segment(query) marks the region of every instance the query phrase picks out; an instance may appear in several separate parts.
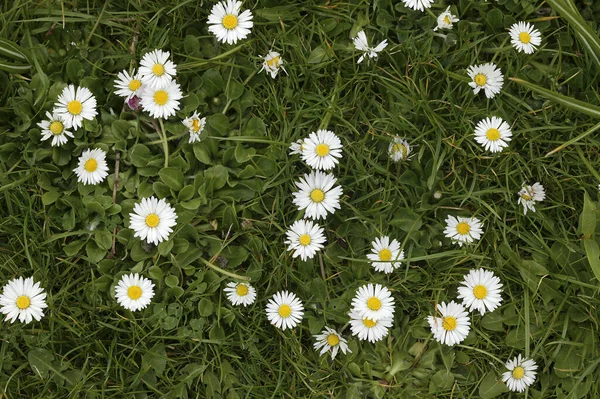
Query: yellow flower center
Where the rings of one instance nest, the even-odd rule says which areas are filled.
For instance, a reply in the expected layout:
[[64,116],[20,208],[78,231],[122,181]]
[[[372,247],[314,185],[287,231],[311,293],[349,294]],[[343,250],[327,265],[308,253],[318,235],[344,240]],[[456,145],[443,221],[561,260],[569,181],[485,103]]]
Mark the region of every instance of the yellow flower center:
[[304,234],[299,237],[299,241],[300,245],[305,246],[309,245],[311,242],[311,238],[308,234]]
[[130,299],[135,300],[139,299],[142,295],[142,289],[138,286],[132,286],[128,288],[127,295],[128,295]]
[[192,129],[194,132],[198,132],[200,128],[199,120],[197,119],[193,119],[192,122]]
[[79,115],[82,111],[82,104],[80,101],[74,100],[72,101],[70,101],[67,106],[67,110],[73,115]]
[[525,374],[525,371],[523,367],[519,366],[518,366],[513,369],[512,374],[513,378],[519,380],[523,378]]
[[280,306],[278,312],[281,317],[286,318],[290,316],[292,311],[290,306],[286,304]]
[[443,328],[447,331],[452,331],[456,329],[457,325],[457,321],[455,317],[451,316],[447,316],[443,318],[443,322],[442,324]]
[[531,37],[529,33],[527,32],[521,32],[519,35],[519,39],[523,44],[527,44],[531,41]]
[[479,299],[484,299],[487,295],[487,289],[485,286],[481,285],[476,285],[473,289],[473,293],[476,298]]
[[323,157],[329,154],[329,146],[325,144],[321,143],[316,146],[315,151],[318,156]]
[[340,341],[338,336],[335,334],[329,334],[327,338],[327,342],[330,346],[334,346],[338,345]]
[[486,75],[479,73],[481,74],[477,74],[474,79],[475,83],[479,86],[483,86],[487,83],[487,79]]
[[164,65],[157,63],[152,68],[152,73],[156,76],[162,76],[165,72],[165,70]]
[[16,303],[17,307],[22,310],[25,309],[27,309],[30,305],[30,299],[28,296],[22,295],[17,298]]
[[231,30],[237,27],[238,25],[238,19],[235,15],[229,14],[228,14],[224,16],[222,20],[222,24],[226,29]]
[[51,133],[55,135],[59,135],[62,134],[64,128],[63,124],[59,121],[53,121],[50,125],[49,130],[50,128]]
[[522,199],[527,200],[527,201],[532,200],[533,197],[525,193],[521,194]]
[[491,141],[497,141],[500,137],[500,133],[498,129],[494,128],[491,128],[487,130],[486,134],[486,138]]
[[377,322],[367,318],[366,318],[364,319],[363,320],[363,324],[368,328],[372,328],[376,326],[377,324]]
[[280,56],[276,56],[266,61],[268,67],[272,69],[277,69],[279,66]]
[[154,213],[150,213],[145,219],[145,222],[148,227],[153,228],[159,225],[160,219],[158,215]]
[[[132,80],[131,80],[128,86],[131,91],[135,91],[140,88],[142,84],[140,80],[134,79]],[[155,67],[158,65],[160,64],[156,64]],[[154,72],[154,68],[153,66],[153,70]]]
[[397,143],[393,145],[392,149],[392,153],[402,152],[402,159],[404,159],[406,158],[408,154],[408,150],[405,145],[404,145],[400,143]]
[[325,197],[325,194],[323,190],[319,189],[315,189],[311,191],[310,197],[313,202],[319,203],[323,201]]
[[381,300],[376,297],[372,297],[368,299],[367,303],[367,307],[371,310],[376,311],[380,309],[382,305],[382,304]]
[[154,99],[155,103],[159,105],[163,105],[167,103],[169,97],[167,92],[163,90],[157,90],[154,95]]
[[461,222],[456,226],[457,232],[461,235],[465,235],[469,233],[471,228],[469,224],[465,222]]
[[443,20],[445,24],[450,25],[451,23],[450,17],[447,14],[443,19]]
[[378,255],[380,260],[384,261],[388,261],[391,260],[392,254],[390,250],[388,249],[383,249],[379,251]]
[[236,287],[236,294],[239,296],[245,296],[248,294],[248,290],[249,291],[247,286],[243,284],[238,284]]
[[97,161],[93,158],[91,158],[87,160],[84,165],[84,169],[88,172],[92,173],[93,172],[97,169],[98,165]]

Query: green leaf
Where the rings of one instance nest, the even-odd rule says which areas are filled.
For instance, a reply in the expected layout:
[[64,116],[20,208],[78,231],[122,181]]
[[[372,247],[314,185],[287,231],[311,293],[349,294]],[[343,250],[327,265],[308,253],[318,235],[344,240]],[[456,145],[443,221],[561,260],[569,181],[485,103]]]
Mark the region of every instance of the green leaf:
[[67,245],[65,245],[63,249],[66,255],[71,256],[73,256],[77,254],[86,243],[86,242],[82,240],[78,240],[72,242]]
[[497,8],[493,8],[493,9],[486,13],[486,18],[491,27],[495,29],[499,28],[503,26],[503,15],[501,11]]
[[199,302],[198,306],[199,314],[204,317],[206,317],[210,316],[213,312],[214,307],[212,301],[206,298],[204,298]]
[[220,114],[216,114],[208,117],[208,124],[218,132],[222,135],[227,135],[229,132],[229,121],[226,115]]
[[310,54],[307,61],[309,64],[318,64],[323,62],[329,59],[330,55],[327,49],[322,45],[317,47],[310,53]]
[[81,63],[78,59],[71,59],[67,62],[66,67],[67,75],[69,79],[70,79],[72,83],[78,83],[80,79],[80,74],[82,77],[84,73],[82,64]]
[[248,122],[244,131],[244,135],[251,136],[258,136],[262,137],[266,136],[266,126],[264,122],[261,118],[256,117],[252,117]]
[[34,102],[34,106],[39,104],[45,97],[50,85],[50,82],[48,76],[42,72],[37,72],[32,78],[30,83],[30,87],[36,92],[36,96]]
[[152,157],[152,153],[150,151],[145,145],[141,144],[136,144],[131,147],[129,154],[132,164],[137,167],[144,167],[148,166],[148,163]]
[[228,177],[228,172],[227,168],[221,165],[216,165],[212,167],[205,170],[204,173],[205,178],[211,182],[214,189],[218,189],[222,188],[226,184]]
[[49,371],[55,369],[55,366],[52,364],[54,360],[54,355],[49,350],[40,348],[35,348],[28,353],[28,360],[31,367],[37,376],[43,379],[47,379],[49,376]]
[[149,350],[143,355],[142,360],[142,370],[147,371],[152,370],[158,375],[162,375],[166,367],[167,359],[167,355],[165,349],[164,344],[160,343],[157,343]]
[[208,96],[213,97],[222,92],[224,87],[224,83],[223,79],[217,69],[213,68],[208,70],[203,74],[202,78],[203,82],[202,89],[206,92]]
[[0,55],[10,58],[14,59],[21,62],[29,62],[26,54],[23,48],[17,44],[13,42],[6,39],[0,37]]
[[481,399],[489,399],[497,397],[502,394],[508,392],[508,389],[504,383],[502,383],[498,376],[495,372],[488,372],[483,379],[479,387],[479,395]]
[[173,167],[165,167],[167,168],[162,168],[159,172],[160,179],[172,189],[179,192],[183,187],[184,174],[178,169]]
[[179,282],[178,278],[177,277],[173,275],[170,275],[165,278],[165,284],[169,287],[173,287],[178,286]]
[[47,192],[42,195],[42,201],[43,205],[49,205],[53,203],[60,197],[60,193],[56,191],[49,191],[51,192]]
[[592,201],[587,192],[584,192],[584,201],[583,210],[580,216],[579,221],[579,231],[584,237],[584,239],[588,239],[593,238],[597,222],[596,218],[597,210],[596,203]]

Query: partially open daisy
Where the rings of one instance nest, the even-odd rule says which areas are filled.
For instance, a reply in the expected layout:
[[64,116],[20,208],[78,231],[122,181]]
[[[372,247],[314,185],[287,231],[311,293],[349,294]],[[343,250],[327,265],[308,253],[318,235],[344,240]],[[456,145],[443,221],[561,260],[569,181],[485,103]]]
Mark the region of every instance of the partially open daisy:
[[402,0],[405,6],[414,10],[418,10],[423,11],[427,8],[430,8],[434,0]]
[[512,392],[521,392],[525,391],[527,387],[531,385],[535,382],[537,365],[532,359],[523,358],[520,353],[518,356],[511,360],[507,361],[506,365],[505,365],[508,371],[503,373],[502,380]]
[[294,328],[297,324],[301,322],[304,312],[304,308],[302,303],[296,296],[296,295],[287,291],[282,291],[273,295],[272,299],[270,299],[266,307],[266,311],[269,322],[273,325],[284,330],[287,328]]
[[509,32],[511,39],[511,43],[515,49],[516,49],[520,52],[524,52],[527,54],[531,54],[535,52],[537,46],[541,45],[541,34],[539,30],[535,29],[532,24],[525,22],[519,22],[514,24],[510,27]]
[[493,152],[501,152],[504,148],[508,147],[508,142],[511,141],[512,133],[509,125],[500,118],[496,117],[486,118],[478,123],[475,129],[475,140],[484,147],[485,150]]
[[340,349],[344,354],[352,351],[348,347],[346,339],[341,336],[337,331],[329,327],[325,327],[319,335],[314,335],[314,338],[318,341],[314,343],[315,350],[321,349],[320,354],[321,356],[327,352],[331,352],[331,358],[334,359]]
[[432,30],[436,31],[439,29],[452,29],[454,23],[459,21],[459,18],[451,13],[450,10],[450,6],[448,6],[446,10],[439,15],[437,19],[437,26]]
[[392,318],[394,313],[394,300],[389,290],[385,287],[379,284],[368,284],[359,288],[355,296],[352,301],[352,307],[361,318],[367,318],[374,321],[377,321],[381,319]]
[[43,309],[47,307],[45,300],[46,294],[38,281],[35,284],[32,277],[27,278],[19,277],[8,282],[3,288],[3,292],[0,296],[0,312],[6,315],[6,319],[12,323],[18,318],[20,322],[27,324],[34,320],[39,321],[43,316]]
[[119,72],[115,81],[115,87],[116,89],[115,94],[121,97],[124,97],[126,101],[130,100],[131,98],[135,96],[139,97],[141,95],[142,87],[142,82],[140,77],[134,71],[132,75],[126,70],[122,70],[124,71]]
[[410,158],[411,148],[407,141],[401,138],[396,136],[390,144],[388,150],[389,156],[393,162],[398,162],[402,160],[406,160]]
[[304,140],[303,149],[301,157],[307,163],[309,167],[319,170],[330,170],[340,161],[337,159],[342,157],[342,145],[340,140],[333,132],[325,130],[318,130],[309,134],[309,137]]
[[482,316],[487,311],[492,312],[501,304],[502,298],[500,294],[502,291],[502,285],[499,278],[495,276],[493,272],[482,269],[472,269],[464,278],[464,280],[458,288],[459,294],[458,298],[463,299],[463,305],[470,311],[479,310]]
[[468,83],[474,90],[474,94],[478,94],[480,90],[484,90],[485,94],[487,98],[492,98],[501,91],[504,80],[501,70],[493,63],[480,64],[482,65],[471,66],[468,68],[467,72],[472,81]]
[[250,32],[253,25],[252,20],[253,16],[250,10],[246,10],[240,13],[240,9],[242,4],[240,1],[230,0],[226,0],[218,3],[212,7],[211,12],[208,19],[209,31],[215,35],[218,41],[225,43],[234,44],[239,40],[246,38]]
[[293,203],[298,206],[299,210],[305,209],[305,217],[313,219],[325,218],[328,213],[335,213],[335,210],[340,208],[339,198],[342,194],[342,188],[338,186],[333,187],[337,180],[333,175],[318,171],[313,171],[309,174],[305,174],[296,185],[300,191],[293,193],[294,198]]
[[298,154],[302,154],[304,148],[305,142],[303,139],[300,139],[295,142],[292,142],[290,146],[290,155]]
[[377,321],[361,316],[359,312],[352,310],[349,314],[351,331],[353,336],[357,336],[361,340],[367,340],[373,343],[382,339],[389,334],[389,329],[393,323],[393,318],[385,318],[377,320]]
[[73,133],[67,130],[64,117],[62,115],[55,112],[54,113],[46,112],[47,119],[37,124],[42,130],[42,134],[41,141],[44,141],[52,137],[51,146],[61,146],[68,142],[68,137],[73,138]]
[[294,251],[292,255],[295,258],[299,256],[305,262],[307,258],[312,259],[317,251],[321,250],[325,241],[324,230],[317,224],[309,220],[298,220],[292,224],[286,233],[287,237],[285,243],[289,245],[287,250]]
[[170,81],[159,88],[147,86],[143,91],[141,98],[141,104],[144,110],[148,112],[154,118],[164,118],[166,119],[174,115],[179,110],[180,106],[179,100],[182,98],[182,93],[179,85],[174,81]]
[[461,246],[466,243],[471,243],[475,240],[479,240],[484,231],[482,230],[483,224],[480,220],[474,217],[468,218],[458,216],[458,217],[451,216],[449,215],[446,220],[447,225],[444,231],[445,236],[452,239],[452,241],[457,243]]
[[385,39],[381,42],[375,47],[369,47],[365,32],[362,30],[357,33],[357,36],[353,39],[353,43],[356,49],[363,52],[363,53],[356,62],[360,63],[367,57],[370,59],[376,59],[379,53],[388,46],[387,39]]
[[195,142],[200,141],[200,135],[204,129],[206,124],[206,117],[200,118],[199,112],[195,111],[193,115],[183,120],[182,122],[188,129],[190,134],[189,143],[193,143]]
[[241,305],[245,307],[249,305],[253,304],[256,298],[256,291],[254,287],[247,283],[241,282],[238,283],[234,282],[229,282],[224,290],[228,299],[234,306]]
[[85,185],[89,184],[93,185],[101,183],[108,175],[108,166],[106,162],[106,153],[102,150],[97,148],[95,149],[84,150],[78,160],[78,166],[73,170],[76,174],[78,178],[78,182],[82,183]]
[[404,251],[400,251],[400,244],[395,238],[390,242],[389,236],[384,236],[376,239],[372,243],[372,247],[371,252],[373,253],[367,255],[368,259],[372,261],[371,264],[374,267],[376,271],[383,272],[387,274],[391,273],[395,269],[401,267],[401,261],[404,257]]
[[428,316],[427,320],[430,326],[435,339],[440,343],[452,346],[461,342],[468,336],[470,329],[470,322],[468,314],[463,306],[452,301],[448,304],[443,302],[437,306],[437,312],[441,316]]
[[525,215],[529,209],[533,212],[536,212],[535,206],[536,202],[543,201],[546,197],[544,188],[538,181],[532,185],[526,185],[524,182],[521,189],[518,193],[519,197],[518,204],[523,204],[523,211]]
[[263,62],[261,70],[259,72],[266,70],[270,74],[273,79],[275,79],[280,69],[287,73],[287,72],[283,66],[284,62],[279,53],[274,51],[270,51],[267,55],[263,57]]
[[149,243],[153,243],[157,245],[161,242],[167,239],[172,231],[172,227],[176,225],[177,216],[173,208],[163,199],[159,200],[154,196],[149,198],[143,198],[140,203],[134,204],[133,213],[129,213],[130,219],[130,228],[135,231],[134,237],[139,237]]
[[153,289],[154,285],[150,280],[140,276],[137,272],[136,274],[123,275],[117,286],[115,288],[117,301],[120,305],[129,310],[134,311],[140,310],[146,308],[154,295]]
[[65,127],[72,128],[76,130],[81,127],[84,119],[91,120],[97,115],[96,106],[97,105],[96,100],[90,90],[84,87],[76,87],[73,85],[68,85],[59,96],[53,112],[62,116],[64,120]]
[[156,89],[166,86],[176,76],[176,66],[173,62],[169,60],[170,52],[157,49],[145,54],[140,62],[140,65],[138,74],[143,84]]

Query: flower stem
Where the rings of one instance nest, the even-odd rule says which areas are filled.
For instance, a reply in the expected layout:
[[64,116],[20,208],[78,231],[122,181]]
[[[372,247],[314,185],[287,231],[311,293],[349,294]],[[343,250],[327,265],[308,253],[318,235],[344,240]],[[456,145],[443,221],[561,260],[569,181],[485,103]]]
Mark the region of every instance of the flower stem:
[[169,152],[168,148],[168,144],[166,132],[164,127],[163,120],[159,118],[160,129],[161,127],[159,134],[161,135],[161,139],[165,156],[165,161],[164,168],[168,167]]

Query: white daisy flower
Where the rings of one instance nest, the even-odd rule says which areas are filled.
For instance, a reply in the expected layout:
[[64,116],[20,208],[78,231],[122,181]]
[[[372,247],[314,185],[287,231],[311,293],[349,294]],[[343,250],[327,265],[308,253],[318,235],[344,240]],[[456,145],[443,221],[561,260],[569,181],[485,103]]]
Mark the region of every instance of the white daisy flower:
[[117,286],[115,288],[117,301],[120,305],[129,310],[134,311],[140,310],[146,308],[150,303],[154,295],[153,289],[154,285],[150,280],[140,276],[137,272],[136,274],[123,275]]
[[332,361],[335,357],[340,349],[344,355],[345,354],[352,351],[348,347],[347,340],[340,335],[337,331],[329,327],[325,327],[319,335],[314,335],[314,338],[318,341],[314,343],[314,349],[317,350],[321,349],[320,354],[321,356],[327,352],[331,352]]
[[256,298],[256,291],[254,287],[247,283],[241,282],[238,283],[234,282],[229,282],[224,290],[228,299],[234,306],[241,305],[245,307],[254,303]]
[[520,22],[513,24],[509,30],[512,46],[520,52],[524,52],[527,54],[531,54],[535,52],[537,46],[541,45],[541,34],[539,30],[535,29],[532,24],[525,22]]
[[463,305],[470,311],[479,310],[482,316],[487,311],[491,312],[501,305],[502,299],[500,294],[502,291],[502,285],[499,278],[495,276],[493,272],[482,269],[472,269],[464,278],[464,280],[458,288],[459,296],[463,301]]
[[447,225],[444,231],[445,236],[452,239],[452,241],[457,243],[461,246],[466,243],[471,243],[475,240],[479,240],[483,232],[482,228],[483,224],[478,218],[472,217],[471,218],[448,216],[446,220]]
[[200,118],[199,112],[195,111],[193,115],[183,120],[182,122],[188,129],[190,134],[189,143],[200,142],[200,135],[204,129],[206,124],[206,117]]
[[59,96],[53,112],[60,115],[64,118],[65,127],[77,129],[82,126],[83,119],[92,120],[97,115],[96,106],[97,105],[96,100],[90,90],[84,87],[76,87],[73,85],[68,85]]
[[68,138],[74,138],[73,133],[67,130],[66,126],[66,122],[63,116],[55,112],[52,113],[46,112],[47,119],[37,124],[42,130],[42,134],[41,141],[44,141],[52,137],[51,146],[61,146],[68,142]]
[[331,169],[340,161],[337,159],[342,157],[342,145],[340,140],[333,132],[325,130],[319,130],[315,133],[313,132],[309,134],[309,137],[304,140],[302,153],[301,157],[311,168],[321,170],[327,170]]
[[140,76],[134,72],[133,74],[129,74],[128,70],[124,70],[118,73],[117,78],[114,83],[116,89],[115,94],[121,97],[124,97],[126,101],[130,100],[134,96],[140,97],[142,90],[142,82]]
[[270,299],[266,307],[266,311],[269,322],[273,325],[284,330],[287,328],[294,328],[297,324],[301,322],[304,312],[304,308],[302,303],[296,296],[296,295],[287,291],[282,291],[273,295],[272,299]]
[[424,11],[426,8],[430,8],[434,0],[402,0],[405,6],[414,10]]
[[174,115],[180,108],[179,100],[182,98],[182,93],[179,85],[174,81],[169,81],[168,83],[158,88],[146,86],[141,95],[141,102],[142,108],[150,114],[154,118],[162,118],[166,119]]
[[161,242],[168,239],[173,227],[176,223],[177,216],[174,210],[164,199],[159,200],[153,196],[149,198],[143,198],[140,203],[136,203],[133,209],[133,213],[129,213],[130,219],[130,228],[135,231],[134,237],[140,237],[140,239],[145,240],[149,243],[153,243],[157,245]]
[[361,340],[367,340],[370,342],[374,343],[382,339],[389,334],[389,330],[388,329],[392,327],[393,319],[391,318],[384,318],[376,321],[362,316],[357,311],[353,310],[349,314],[351,331],[353,336],[357,336]]
[[323,248],[323,244],[326,240],[324,234],[324,230],[317,224],[309,220],[298,220],[292,224],[286,233],[287,237],[285,244],[288,244],[288,251],[294,251],[292,255],[294,259],[299,256],[304,262],[307,258],[312,259],[316,253]]
[[287,72],[283,66],[284,62],[279,53],[274,51],[270,51],[267,55],[262,58],[264,58],[261,70],[260,69],[259,73],[265,70],[270,74],[273,79],[275,79],[280,69],[284,71],[287,75]]
[[294,198],[293,203],[298,206],[299,210],[305,209],[305,217],[313,219],[325,218],[328,213],[335,213],[335,209],[340,209],[339,199],[342,194],[342,188],[338,186],[333,187],[337,180],[333,175],[318,171],[313,171],[309,174],[305,174],[296,185],[300,191],[293,193]]
[[451,13],[450,10],[450,6],[448,6],[446,10],[439,15],[437,19],[437,26],[432,30],[436,31],[439,29],[452,29],[454,23],[459,21],[459,18]]
[[246,10],[240,14],[241,1],[230,0],[226,0],[218,3],[212,7],[208,20],[208,30],[216,36],[217,40],[223,43],[234,44],[239,40],[244,39],[248,36],[253,25],[252,20],[253,16],[250,10]]
[[437,311],[441,317],[433,316],[428,316],[427,320],[430,326],[435,339],[440,343],[452,346],[461,342],[468,336],[470,329],[470,322],[468,314],[463,306],[452,301],[447,305],[443,302],[437,306]]
[[6,315],[6,319],[12,323],[18,318],[20,322],[27,324],[34,320],[39,321],[44,315],[42,310],[48,306],[45,301],[46,295],[39,282],[34,283],[33,277],[26,278],[20,277],[17,279],[10,280],[3,288],[3,292],[0,296],[0,312]]
[[524,209],[523,208],[524,215],[530,210],[536,213],[535,203],[543,201],[546,197],[544,188],[538,181],[532,185],[526,185],[524,182],[521,189],[518,193],[519,196],[518,203],[523,205]]
[[140,65],[138,74],[144,86],[148,86],[151,88],[158,89],[164,87],[170,83],[176,74],[176,66],[173,62],[169,60],[170,52],[157,49],[145,54],[140,62]]
[[475,140],[484,147],[485,150],[490,151],[494,153],[501,152],[504,148],[508,147],[508,141],[511,141],[512,133],[509,125],[500,118],[496,117],[486,118],[478,123],[475,129]]
[[395,269],[399,268],[401,264],[400,260],[404,259],[404,251],[400,251],[400,243],[395,239],[390,242],[389,236],[384,236],[376,239],[372,243],[372,253],[367,255],[368,259],[372,261],[371,264],[375,269],[376,271],[383,272],[387,274],[391,273]]
[[360,318],[367,318],[376,321],[381,319],[392,318],[394,313],[394,300],[389,290],[385,287],[379,284],[368,284],[359,288],[355,296],[352,301],[352,306]]
[[411,148],[407,141],[401,138],[396,136],[390,144],[388,150],[389,156],[393,162],[398,162],[402,160],[406,160],[410,158]]
[[488,63],[475,66],[470,66],[467,71],[468,75],[472,80],[469,84],[474,90],[474,94],[478,94],[480,90],[484,90],[487,98],[492,98],[499,93],[503,85],[504,79],[501,71],[494,63]]
[[302,154],[305,145],[305,141],[302,139],[300,139],[295,142],[292,142],[290,146],[290,155],[298,154]]
[[360,63],[367,57],[371,59],[376,59],[379,53],[388,46],[387,39],[384,39],[380,44],[375,47],[369,47],[367,39],[364,30],[362,30],[357,33],[357,36],[353,39],[353,43],[356,49],[363,52],[363,53],[357,61],[357,63]]
[[518,356],[511,360],[507,361],[506,367],[509,371],[503,373],[502,381],[505,382],[510,391],[521,392],[525,391],[527,387],[533,384],[536,378],[536,372],[537,366],[534,360],[522,357],[520,353]]
[[76,173],[79,182],[85,185],[89,184],[94,185],[101,183],[108,175],[108,166],[106,160],[106,153],[101,149],[95,148],[97,149],[90,149],[83,151],[78,160],[78,167],[72,170]]

